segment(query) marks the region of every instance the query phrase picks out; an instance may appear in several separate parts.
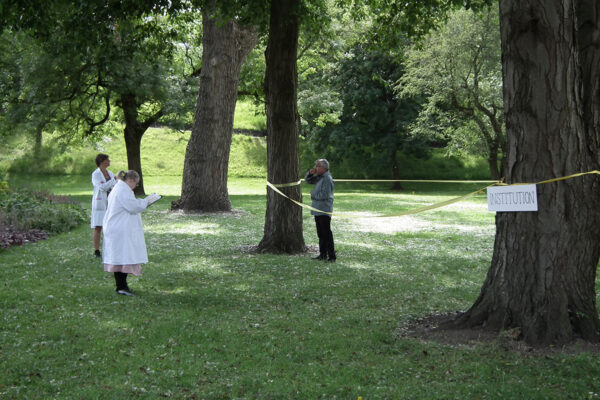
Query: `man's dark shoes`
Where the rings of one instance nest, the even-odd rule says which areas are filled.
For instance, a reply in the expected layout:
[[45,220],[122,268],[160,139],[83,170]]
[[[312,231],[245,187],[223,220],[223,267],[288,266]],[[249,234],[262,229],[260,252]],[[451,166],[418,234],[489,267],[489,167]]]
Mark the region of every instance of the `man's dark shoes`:
[[336,262],[336,258],[330,258],[326,261],[331,262]]
[[97,258],[101,258],[101,255],[100,250],[95,250],[94,252],[94,256]]
[[313,260],[326,260],[327,257],[323,255],[318,255],[320,256],[312,257]]
[[130,296],[134,296],[134,295],[131,291],[131,290],[127,288],[128,289],[122,289],[116,290],[116,293],[121,295]]

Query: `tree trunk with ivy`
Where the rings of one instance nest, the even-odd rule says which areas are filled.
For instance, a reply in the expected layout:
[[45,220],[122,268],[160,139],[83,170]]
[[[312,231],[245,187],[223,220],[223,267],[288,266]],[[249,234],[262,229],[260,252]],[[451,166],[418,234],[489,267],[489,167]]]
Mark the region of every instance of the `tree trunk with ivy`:
[[[508,154],[506,179],[508,183],[535,182],[550,178],[599,169],[600,113],[600,26],[600,6],[596,0],[548,0],[544,2],[529,0],[500,0],[504,87]],[[470,309],[453,322],[452,326],[471,327],[478,326],[497,331],[515,328],[526,342],[535,345],[562,344],[579,337],[594,342],[600,341],[600,323],[596,306],[596,270],[600,253],[600,215],[596,206],[600,193],[600,180],[595,174],[537,186],[539,212],[499,212],[496,217],[496,236],[491,266],[478,298]]]
[[[271,5],[269,40],[266,52],[266,90],[268,173],[268,180],[274,184],[288,183],[297,181],[300,175],[299,168],[299,159],[297,113],[297,72],[296,67],[299,26],[298,15],[300,4],[299,0],[272,0]],[[267,188],[267,206],[263,238],[258,246],[258,251],[280,253],[294,253],[306,251],[303,235],[302,208],[272,190]],[[301,201],[300,185],[281,188],[281,191],[294,200]]]
[[172,204],[172,209],[182,209],[188,211],[230,211],[231,207],[227,186],[227,177],[239,76],[242,65],[246,57],[258,42],[258,35],[253,29],[242,27],[231,21],[223,23],[212,18],[208,9],[203,14],[203,53],[200,77],[200,86],[196,106],[192,133],[186,149],[181,194],[180,198]]

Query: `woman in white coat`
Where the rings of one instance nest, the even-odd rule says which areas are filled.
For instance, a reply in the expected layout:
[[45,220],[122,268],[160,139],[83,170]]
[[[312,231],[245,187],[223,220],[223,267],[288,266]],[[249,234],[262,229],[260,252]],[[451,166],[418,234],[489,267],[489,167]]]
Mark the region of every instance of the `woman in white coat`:
[[129,296],[133,295],[127,284],[127,275],[132,274],[137,276],[141,275],[143,264],[148,262],[147,253],[140,213],[161,196],[153,193],[144,199],[136,199],[133,191],[139,182],[139,174],[135,171],[131,170],[126,172],[119,172],[119,180],[112,190],[108,199],[108,206],[103,222],[104,230],[103,255],[104,271],[114,273],[117,293]]
[[94,256],[100,258],[101,256],[100,249],[100,244],[103,220],[107,206],[107,198],[110,191],[116,183],[116,179],[113,173],[107,170],[110,165],[109,155],[103,154],[97,154],[95,161],[98,168],[92,174],[91,179],[93,187],[93,196],[91,210],[91,217],[90,224],[93,231],[93,236]]

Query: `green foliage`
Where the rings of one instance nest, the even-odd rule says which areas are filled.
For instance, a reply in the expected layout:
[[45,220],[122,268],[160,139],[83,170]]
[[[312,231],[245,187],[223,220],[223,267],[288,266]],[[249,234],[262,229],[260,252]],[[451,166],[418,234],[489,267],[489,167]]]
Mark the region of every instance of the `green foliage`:
[[[358,43],[364,43],[364,35],[372,29],[370,18],[361,21],[353,19],[351,11],[329,1],[327,12],[329,22],[321,27],[319,34],[315,37],[314,32],[301,30],[299,42],[298,75],[298,109],[301,119],[301,134],[308,137],[315,128],[322,128],[326,125],[334,125],[340,122],[344,105],[339,83],[340,64],[347,62],[349,50]],[[352,25],[352,29],[347,28]]]
[[32,138],[26,134],[16,135],[9,138],[7,148],[0,150],[0,168],[4,167],[9,173],[50,174],[54,175],[73,174],[90,174],[95,168],[95,157],[103,142],[113,140],[114,135],[120,135],[122,131],[121,125],[115,124],[106,124],[104,131],[107,135],[98,143],[91,141],[82,142],[78,141],[66,143],[55,137],[47,141],[41,148],[39,154],[34,154],[32,147]]
[[[421,152],[405,151],[399,151],[396,158],[401,179],[460,180],[490,180],[490,174],[488,165],[483,157],[465,156],[460,157],[448,155],[445,149],[441,148]],[[331,171],[334,177],[340,179],[344,178],[359,179],[390,179],[388,169],[388,160],[377,157],[377,153],[366,157],[345,158],[331,164]],[[305,171],[312,167],[316,159],[323,158],[322,154],[314,153],[310,146],[304,146],[301,141],[301,171]]]
[[246,58],[241,69],[238,86],[238,105],[241,101],[245,103],[249,100],[253,101],[256,107],[265,108],[265,103],[264,81],[266,70],[265,54],[266,46],[266,42],[265,37],[262,37]]
[[[372,0],[343,0],[343,3],[357,4],[359,6],[352,9],[357,18],[372,15],[374,19],[374,30],[369,33],[371,37],[371,43],[383,44],[387,48],[398,46],[407,37],[418,40],[432,30],[445,22],[450,12],[459,8],[473,9],[477,10],[495,3],[496,0],[420,0],[404,1]],[[367,7],[360,7],[362,5]]]
[[[346,51],[345,56],[330,73],[329,79],[338,93],[343,107],[337,124],[333,121],[319,125],[314,124],[307,135],[309,143],[335,165],[349,164],[354,166],[352,176],[371,176],[382,174],[387,178],[391,177],[395,153],[417,147],[417,143],[411,142],[407,128],[409,124],[416,115],[416,104],[410,100],[396,98],[394,91],[395,82],[402,76],[403,67],[399,59],[401,55],[386,50],[371,50],[365,43],[359,43]],[[375,168],[367,168],[371,164]]]
[[[41,11],[36,14],[28,6],[12,4],[7,8],[9,23],[14,26],[13,30],[4,30],[0,59],[0,63],[8,66],[0,77],[1,108],[7,111],[0,120],[0,131],[11,134],[16,130],[43,131],[47,135],[56,130],[62,131],[61,141],[67,141],[95,134],[104,136],[103,125],[115,116],[113,109],[126,107],[129,119],[116,113],[121,121],[126,120],[138,128],[161,117],[172,126],[181,127],[189,120],[196,94],[197,79],[193,77],[193,65],[198,63],[198,36],[202,34],[190,20],[198,16],[188,4],[183,15],[173,11],[182,4],[178,2],[169,2],[169,13],[163,14],[164,6],[157,2],[142,2],[137,6],[121,4],[114,7],[98,1],[84,2],[77,7],[69,6],[68,2],[57,1],[38,5]],[[12,19],[13,13],[22,14],[20,19]]]
[[414,135],[441,140],[448,141],[450,154],[474,154],[487,157],[504,146],[503,118],[502,79],[500,56],[500,36],[497,9],[491,7],[478,14],[464,9],[452,13],[447,23],[432,33],[420,43],[407,52],[406,72],[397,88],[403,96],[422,96],[425,100],[423,109],[411,129]]
[[65,196],[57,196],[46,192],[29,189],[12,190],[7,188],[6,190],[0,190],[0,221],[20,230],[38,229],[50,233],[59,233],[68,231],[78,226],[88,219],[88,213],[80,204]]
[[434,149],[422,156],[412,153],[406,153],[402,152],[398,153],[398,166],[403,178],[408,179],[432,179],[465,180],[486,180],[490,179],[490,174],[488,165],[485,160],[480,157],[466,156],[461,157],[453,156],[448,156],[445,149]]

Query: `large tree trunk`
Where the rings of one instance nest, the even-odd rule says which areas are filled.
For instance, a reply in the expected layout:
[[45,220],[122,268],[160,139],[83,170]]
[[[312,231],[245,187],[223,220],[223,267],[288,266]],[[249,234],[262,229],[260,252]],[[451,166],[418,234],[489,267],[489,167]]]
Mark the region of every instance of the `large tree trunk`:
[[212,211],[229,211],[231,207],[227,187],[227,175],[239,76],[242,65],[246,57],[258,41],[258,34],[249,28],[243,28],[231,21],[224,24],[212,18],[210,11],[206,10],[203,13],[203,52],[199,92],[196,105],[194,123],[191,136],[187,146],[184,166],[181,197],[171,205],[173,209]]
[[121,106],[123,110],[125,122],[124,135],[127,156],[128,168],[130,170],[134,170],[139,173],[140,179],[139,184],[134,190],[135,195],[145,195],[141,162],[141,142],[145,129],[142,129],[138,120],[138,112],[136,99],[134,95],[130,94],[125,94],[121,96]]
[[[272,184],[295,182],[299,176],[299,163],[298,134],[296,121],[297,111],[297,73],[296,66],[299,23],[297,14],[299,10],[300,0],[272,0],[271,5],[269,40],[266,52],[266,80],[265,84],[266,94],[267,124],[268,178]],[[305,251],[302,221],[302,209],[287,199],[269,189],[267,189],[267,206],[263,238],[258,246],[258,251],[292,253]],[[300,187],[297,185],[280,189],[291,198],[300,201],[301,197]]]
[[[531,0],[500,0],[505,110],[508,142],[507,183],[530,182],[598,169],[599,89],[599,66],[600,7],[595,0],[547,0],[543,2]],[[598,177],[586,176],[538,186],[539,212],[498,213],[496,217],[497,228],[492,264],[478,298],[472,307],[454,322],[460,326],[481,326],[494,330],[519,328],[526,342],[536,345],[567,343],[577,336],[589,341],[599,341],[600,324],[595,302],[595,279],[599,255],[600,223],[596,203],[600,195]]]

